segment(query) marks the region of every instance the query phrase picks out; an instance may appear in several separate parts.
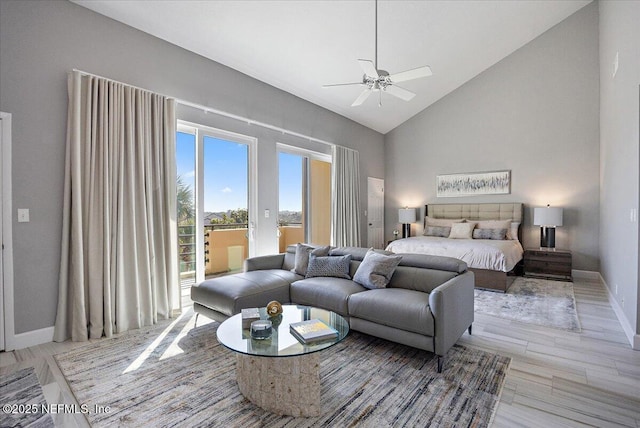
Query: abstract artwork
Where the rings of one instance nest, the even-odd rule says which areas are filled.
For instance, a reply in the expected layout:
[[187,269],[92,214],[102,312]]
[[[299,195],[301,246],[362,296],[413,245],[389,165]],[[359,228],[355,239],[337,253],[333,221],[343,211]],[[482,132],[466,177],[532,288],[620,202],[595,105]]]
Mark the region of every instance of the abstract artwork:
[[469,196],[493,194],[510,194],[510,170],[505,171],[485,172],[438,175],[436,179],[437,197],[452,197]]

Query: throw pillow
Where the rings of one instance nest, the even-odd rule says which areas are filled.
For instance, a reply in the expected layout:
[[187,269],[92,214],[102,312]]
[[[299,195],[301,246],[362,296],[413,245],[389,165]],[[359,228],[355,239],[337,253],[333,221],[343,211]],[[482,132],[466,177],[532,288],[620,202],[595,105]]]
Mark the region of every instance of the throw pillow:
[[506,239],[511,240],[518,240],[518,231],[520,226],[520,222],[510,222],[510,227],[507,233]]
[[338,278],[351,279],[349,272],[351,257],[351,255],[337,256],[317,256],[312,253],[309,258],[309,263],[306,275],[306,278],[321,277],[334,277]]
[[377,253],[370,249],[355,273],[353,280],[368,289],[373,289],[386,288],[395,270],[403,256],[395,255],[385,255]]
[[473,239],[479,239],[500,240],[505,240],[507,233],[507,229],[483,229],[477,228],[473,230]]
[[[506,220],[482,220],[478,221],[476,225],[477,229],[495,229],[500,230],[504,229],[507,231],[505,237],[501,238],[502,240],[507,239],[512,239],[509,237],[512,221],[512,219],[508,219]],[[501,239],[496,237],[490,238],[477,238],[474,236],[475,239]],[[499,236],[501,232],[496,232],[495,236]],[[517,229],[516,231],[516,237],[517,235]]]
[[329,246],[323,247],[314,247],[299,243],[296,246],[296,249],[294,267],[291,271],[300,275],[305,276],[307,272],[309,261],[310,253],[318,256],[328,256],[330,248]]
[[437,226],[427,226],[427,227],[424,234],[425,236],[446,237],[444,238],[449,237],[451,229],[451,227]]
[[476,224],[475,222],[467,222],[463,223],[453,223],[451,229],[450,233],[449,238],[456,239],[472,239],[472,232]]

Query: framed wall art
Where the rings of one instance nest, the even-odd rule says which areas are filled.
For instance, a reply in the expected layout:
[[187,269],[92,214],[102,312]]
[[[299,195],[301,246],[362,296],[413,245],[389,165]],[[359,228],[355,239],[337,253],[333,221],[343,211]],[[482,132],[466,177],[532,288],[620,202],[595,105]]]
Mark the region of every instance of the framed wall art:
[[452,197],[471,196],[495,194],[510,194],[511,170],[499,171],[438,175],[436,178],[436,197]]

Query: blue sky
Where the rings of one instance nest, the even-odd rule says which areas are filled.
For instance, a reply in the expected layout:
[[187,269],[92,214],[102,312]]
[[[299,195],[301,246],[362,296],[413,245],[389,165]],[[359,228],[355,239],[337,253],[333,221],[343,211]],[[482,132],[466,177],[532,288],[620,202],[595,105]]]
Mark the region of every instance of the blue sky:
[[[247,208],[247,164],[248,146],[210,137],[205,137],[204,152],[204,191],[205,195],[204,212],[215,212],[231,210],[241,208]],[[302,189],[302,162],[299,156],[280,153],[279,160],[279,178],[281,185],[279,192],[280,197],[279,206],[280,210],[301,211]],[[176,141],[177,151],[176,158],[177,174],[182,177],[184,183],[195,189],[195,135],[178,132]]]

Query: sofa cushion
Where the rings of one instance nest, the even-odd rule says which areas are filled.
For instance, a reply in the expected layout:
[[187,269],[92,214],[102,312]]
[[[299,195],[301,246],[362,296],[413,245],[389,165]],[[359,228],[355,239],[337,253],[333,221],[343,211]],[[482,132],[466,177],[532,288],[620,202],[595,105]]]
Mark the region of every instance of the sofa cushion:
[[291,301],[299,304],[320,307],[337,313],[343,316],[348,316],[347,302],[350,296],[366,291],[365,288],[351,280],[339,278],[323,277],[315,277],[297,281],[292,283],[290,289]]
[[358,268],[354,276],[353,280],[366,288],[370,289],[385,288],[398,264],[399,264],[403,256],[393,255],[386,255],[377,253],[369,249],[364,259]]
[[294,267],[292,271],[300,275],[304,276],[306,275],[309,263],[309,258],[311,254],[319,256],[326,256],[329,254],[330,246],[322,247],[316,247],[303,244],[297,244],[296,248],[295,257],[295,262]]
[[333,256],[321,257],[317,256],[312,253],[309,258],[309,265],[307,271],[306,278],[321,277],[333,277],[337,278],[352,279],[349,274],[351,255],[339,256]]
[[459,275],[452,272],[414,267],[402,266],[402,260],[400,264],[395,270],[387,288],[400,288],[429,293],[445,282]]
[[191,296],[192,300],[228,316],[238,313],[244,308],[257,307],[264,307],[272,300],[277,300],[284,303],[289,302],[289,288],[290,282],[303,278],[291,272],[279,269],[245,272],[206,280],[199,284],[191,287]]
[[362,319],[395,328],[430,336],[434,335],[434,321],[429,306],[429,294],[412,290],[384,288],[353,294],[349,299],[348,304],[349,316]]

